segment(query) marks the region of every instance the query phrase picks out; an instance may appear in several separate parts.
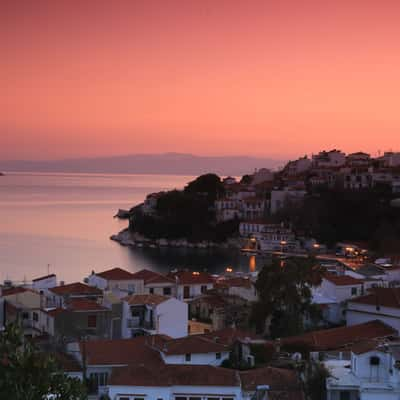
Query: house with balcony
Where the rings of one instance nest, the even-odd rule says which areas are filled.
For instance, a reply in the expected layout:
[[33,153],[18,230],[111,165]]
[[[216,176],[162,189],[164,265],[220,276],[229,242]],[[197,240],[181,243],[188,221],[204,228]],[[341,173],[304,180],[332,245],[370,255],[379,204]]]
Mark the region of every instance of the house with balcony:
[[215,279],[211,275],[206,272],[179,270],[181,271],[170,272],[167,276],[175,280],[176,284],[177,296],[176,294],[177,300],[190,301],[194,298],[203,294],[207,291],[213,288]]
[[52,336],[54,341],[58,343],[64,343],[79,340],[83,337],[90,339],[96,339],[113,338],[112,314],[110,309],[99,304],[96,301],[83,298],[72,298],[61,308],[46,309],[46,315],[49,335]]
[[139,271],[132,274],[135,281],[135,290],[133,294],[154,294],[162,296],[172,296],[176,297],[176,281],[172,278],[147,269],[143,269]]
[[121,330],[123,338],[131,338],[136,336],[160,334],[167,335],[173,338],[177,338],[187,336],[188,332],[188,304],[173,297],[168,297],[155,294],[144,294],[142,295],[132,295],[127,297],[122,300],[122,326]]
[[258,394],[260,398],[282,398],[296,400],[304,400],[300,383],[296,372],[281,368],[264,367],[243,371],[218,367],[228,355],[230,346],[239,336],[247,338],[248,334],[229,329],[222,332],[216,332],[216,336],[211,334],[194,336],[178,339],[169,338],[163,335],[143,336],[130,339],[84,341],[68,343],[67,350],[81,366],[85,360],[84,376],[89,382],[89,394],[98,399],[102,395],[107,395],[114,400],[119,400],[144,398],[150,400],[162,399],[167,400],[189,400],[193,398],[223,400],[249,400]]
[[321,167],[325,168],[338,167],[343,166],[346,162],[346,154],[339,150],[334,149],[330,151],[322,151],[319,153],[312,156],[312,160],[313,168],[321,168]]
[[400,343],[396,342],[377,340],[366,340],[358,343],[352,346],[349,359],[341,360],[334,359],[324,362],[325,367],[329,370],[330,375],[326,380],[327,400],[340,400],[344,399],[355,400],[390,400],[399,398],[400,394]]
[[101,302],[103,295],[103,291],[99,288],[87,285],[79,282],[68,284],[62,284],[58,286],[49,288],[49,289],[44,291],[46,298],[46,308],[65,308],[67,303],[72,299],[83,299],[92,300],[96,302]]

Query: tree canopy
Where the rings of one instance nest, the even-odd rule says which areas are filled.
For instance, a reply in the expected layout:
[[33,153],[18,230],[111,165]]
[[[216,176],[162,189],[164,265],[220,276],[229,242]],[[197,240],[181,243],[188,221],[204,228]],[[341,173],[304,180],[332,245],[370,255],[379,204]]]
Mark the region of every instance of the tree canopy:
[[265,265],[259,274],[256,283],[256,288],[258,292],[259,300],[254,304],[251,318],[253,323],[259,331],[264,331],[266,326],[266,321],[269,325],[269,332],[272,337],[281,337],[295,335],[303,332],[305,319],[318,320],[320,316],[317,308],[311,302],[312,298],[311,287],[320,283],[322,278],[322,272],[313,258],[291,258],[284,261],[274,257],[270,265]]
[[217,197],[223,195],[225,191],[223,184],[219,176],[212,173],[208,173],[198,177],[194,180],[188,183],[184,190],[185,193],[205,194],[210,202],[214,202]]
[[42,400],[47,399],[50,394],[52,399],[63,400],[82,400],[87,398],[83,384],[77,379],[67,377],[60,369],[54,357],[50,356],[45,353],[41,353],[29,340],[24,339],[20,330],[16,325],[8,325],[5,330],[0,335],[0,399],[27,400]]

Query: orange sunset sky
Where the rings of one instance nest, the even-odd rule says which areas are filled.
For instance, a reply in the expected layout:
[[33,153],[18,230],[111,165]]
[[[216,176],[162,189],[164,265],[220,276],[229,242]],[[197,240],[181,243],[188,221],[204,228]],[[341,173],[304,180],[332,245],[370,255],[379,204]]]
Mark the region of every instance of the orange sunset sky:
[[400,150],[400,0],[126,0],[0,0],[0,133],[1,137],[0,154],[1,159],[45,159],[139,153],[184,152],[206,155],[238,154],[287,158],[336,147],[346,151],[366,150],[374,154],[379,150]]

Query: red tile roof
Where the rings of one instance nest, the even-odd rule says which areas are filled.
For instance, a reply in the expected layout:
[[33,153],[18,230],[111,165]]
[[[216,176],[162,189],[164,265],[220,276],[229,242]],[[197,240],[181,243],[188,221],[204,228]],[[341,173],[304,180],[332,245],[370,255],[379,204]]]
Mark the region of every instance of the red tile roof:
[[87,361],[87,365],[121,365],[144,364],[152,368],[161,368],[164,364],[158,351],[151,347],[151,343],[163,337],[159,335],[152,336],[143,336],[130,339],[104,340],[92,340],[84,343],[80,342],[81,354],[86,350]]
[[134,279],[132,273],[128,271],[124,270],[120,268],[115,268],[108,270],[98,273],[96,273],[96,275],[106,280],[130,280]]
[[259,340],[263,338],[249,331],[229,327],[215,331],[203,334],[202,336],[221,344],[228,346],[232,346],[235,342],[239,340],[241,341],[249,339],[252,340]]
[[73,283],[55,287],[50,289],[48,290],[58,295],[101,295],[102,291],[100,289],[78,282],[74,283]]
[[133,279],[139,280],[143,280],[145,284],[160,283],[175,283],[174,279],[172,279],[169,277],[160,274],[150,270],[144,269],[141,270],[133,274],[134,278]]
[[102,306],[95,301],[82,298],[74,298],[69,301],[67,305],[67,309],[73,311],[109,311],[109,309],[103,306]]
[[221,343],[219,343],[203,335],[193,335],[185,337],[176,339],[168,339],[162,338],[155,342],[156,347],[166,355],[170,355],[193,354],[202,354],[209,353],[224,352],[229,351],[228,347]]
[[240,381],[238,373],[234,370],[206,365],[166,365],[159,369],[152,368],[146,364],[144,365],[137,365],[123,368],[119,368],[114,370],[110,380],[109,385],[138,386],[211,386],[236,387],[240,387]]
[[168,274],[168,277],[175,279],[177,276],[178,280],[178,284],[182,285],[201,284],[205,284],[214,283],[214,278],[209,274],[205,272],[185,271],[179,271],[177,272]]
[[218,286],[223,287],[238,287],[251,288],[253,284],[252,285],[252,281],[248,278],[240,277],[231,277],[233,278],[229,278],[221,279],[217,280],[216,284],[217,288]]
[[242,384],[242,391],[255,391],[258,385],[269,385],[271,391],[278,391],[301,392],[301,385],[295,370],[283,369],[284,368],[263,367],[239,372]]
[[131,295],[124,298],[122,299],[125,301],[130,305],[157,305],[162,303],[170,299],[170,298],[165,296],[154,294],[140,294],[136,295]]
[[360,284],[364,283],[362,279],[357,279],[353,277],[346,275],[338,275],[330,274],[326,273],[328,274],[324,274],[324,278],[337,286],[343,286]]
[[366,305],[380,306],[392,308],[400,308],[400,288],[373,288],[370,294],[362,296],[349,300],[349,302],[353,303],[368,304]]
[[2,296],[4,297],[18,294],[28,292],[32,292],[37,294],[38,296],[39,294],[39,293],[31,289],[22,287],[12,287],[14,288],[4,289],[2,291]]
[[55,309],[47,310],[46,312],[49,316],[53,317],[65,311],[65,309],[61,308],[53,308]]
[[366,340],[361,342],[357,343],[351,347],[351,351],[355,354],[363,354],[377,349],[380,344],[380,340]]
[[347,326],[310,332],[302,335],[284,338],[280,341],[283,347],[288,346],[304,345],[308,346],[310,350],[319,351],[337,350],[348,347],[353,344],[368,339],[383,338],[396,335],[398,331],[378,320],[374,320],[368,322],[351,326]]

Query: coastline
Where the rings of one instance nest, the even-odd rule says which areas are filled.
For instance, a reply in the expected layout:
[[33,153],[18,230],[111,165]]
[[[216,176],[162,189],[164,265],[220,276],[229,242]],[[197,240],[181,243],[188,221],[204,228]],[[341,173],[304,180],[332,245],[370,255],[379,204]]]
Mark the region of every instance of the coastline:
[[218,243],[210,241],[190,242],[186,239],[183,238],[179,239],[168,239],[162,238],[156,239],[152,239],[131,231],[127,227],[121,231],[111,236],[110,239],[118,243],[123,246],[134,247],[146,247],[155,248],[159,247],[182,248],[207,249],[217,248],[224,249],[233,249],[237,250],[241,248],[241,239],[232,238],[222,243]]

